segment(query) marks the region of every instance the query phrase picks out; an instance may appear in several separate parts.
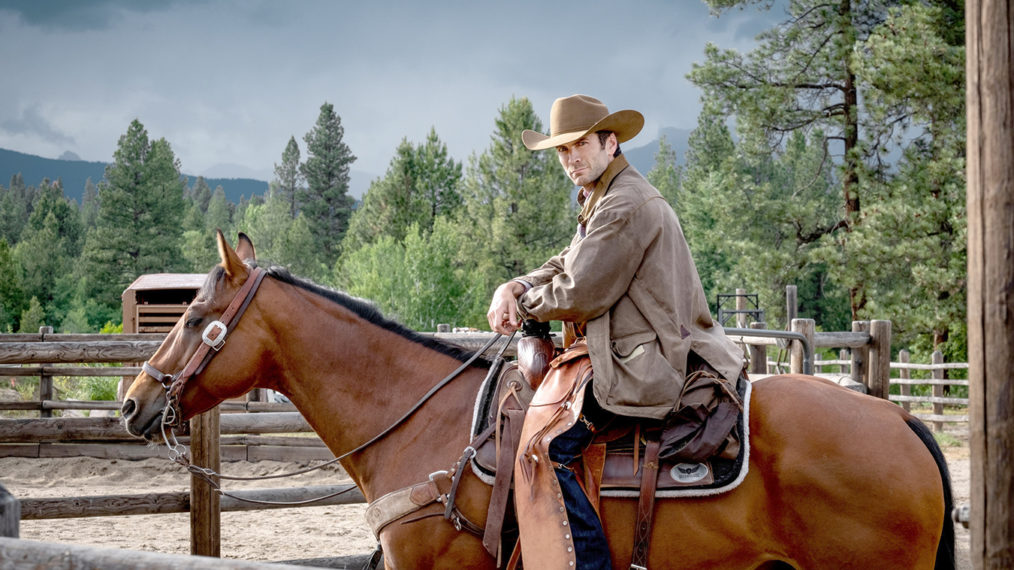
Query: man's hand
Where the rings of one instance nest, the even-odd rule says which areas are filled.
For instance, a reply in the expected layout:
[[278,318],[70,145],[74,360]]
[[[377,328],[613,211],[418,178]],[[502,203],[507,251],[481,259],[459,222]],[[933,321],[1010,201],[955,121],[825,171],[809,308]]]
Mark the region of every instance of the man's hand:
[[525,289],[523,285],[515,281],[508,281],[497,288],[493,295],[487,317],[490,326],[493,331],[502,334],[511,334],[519,328],[521,323],[518,313],[518,297],[524,293]]

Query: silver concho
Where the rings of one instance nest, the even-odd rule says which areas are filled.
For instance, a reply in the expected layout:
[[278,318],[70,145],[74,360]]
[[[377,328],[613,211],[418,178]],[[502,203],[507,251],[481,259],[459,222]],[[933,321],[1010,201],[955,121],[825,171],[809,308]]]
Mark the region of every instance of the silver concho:
[[673,480],[685,484],[694,483],[702,480],[707,477],[709,473],[709,469],[707,465],[702,463],[678,463],[670,471],[670,475]]

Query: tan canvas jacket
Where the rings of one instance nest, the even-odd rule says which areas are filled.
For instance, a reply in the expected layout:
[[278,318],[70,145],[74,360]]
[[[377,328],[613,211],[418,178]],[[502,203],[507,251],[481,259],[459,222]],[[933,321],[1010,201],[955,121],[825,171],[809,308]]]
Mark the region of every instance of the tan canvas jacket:
[[557,320],[586,323],[586,334],[595,377],[593,384],[595,398],[606,410],[622,415],[661,419],[675,407],[683,386],[688,354],[692,349],[724,377],[734,382],[744,367],[743,353],[712,319],[696,268],[678,220],[668,202],[621,156],[613,160],[599,181],[606,192],[589,191],[594,199],[590,213],[586,204],[585,236],[576,235],[569,246],[538,269],[520,278],[533,286],[518,300],[523,314],[540,321]]

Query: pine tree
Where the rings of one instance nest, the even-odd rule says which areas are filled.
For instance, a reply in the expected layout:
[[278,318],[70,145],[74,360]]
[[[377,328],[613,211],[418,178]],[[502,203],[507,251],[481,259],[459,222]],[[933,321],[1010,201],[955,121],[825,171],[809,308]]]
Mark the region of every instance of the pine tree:
[[[821,166],[823,155],[822,135],[817,131],[809,141],[799,132],[791,134],[782,150],[772,153],[761,139],[741,139],[737,148],[721,118],[705,111],[698,127],[691,135],[677,209],[709,301],[715,302],[719,293],[730,293],[740,286],[758,294],[770,326],[785,318],[781,299],[786,284],[800,286],[801,311],[827,326],[845,326],[841,313],[824,310],[827,298],[836,292],[833,288],[819,288],[827,274],[827,265],[822,256],[827,226],[837,221],[832,180]],[[844,301],[844,297],[835,297],[835,301]]]
[[289,205],[291,218],[295,219],[298,213],[297,200],[303,180],[303,176],[300,171],[300,150],[294,137],[291,137],[282,155],[282,162],[274,166],[275,182],[274,191],[278,192],[282,200]]
[[536,268],[568,244],[575,227],[575,208],[571,198],[574,188],[552,151],[531,152],[521,143],[520,134],[525,129],[543,131],[542,125],[529,100],[515,98],[500,109],[489,148],[480,155],[472,157],[463,182],[463,224],[468,236],[463,246],[466,258],[474,259],[478,273],[486,279],[489,294],[497,284]]
[[231,231],[233,224],[232,218],[234,206],[227,199],[224,189],[220,185],[215,188],[212,194],[208,206],[205,218],[205,231],[212,237],[216,229],[220,229],[228,235]]
[[282,195],[272,194],[263,204],[253,204],[246,208],[243,220],[239,223],[240,230],[249,235],[257,246],[258,258],[272,263],[287,266],[294,274],[317,280],[330,274],[330,267],[322,267],[316,254],[316,245],[304,216],[300,213],[295,220],[290,217],[289,203]]
[[461,176],[461,165],[448,156],[446,145],[440,139],[432,128],[424,144],[414,146],[405,139],[399,145],[384,177],[373,182],[364,197],[361,206],[353,213],[342,251],[351,251],[373,242],[381,235],[389,235],[399,242],[405,238],[408,228],[415,223],[424,234],[429,232],[438,216],[452,213],[460,207],[461,201],[458,186]]
[[662,195],[672,207],[676,208],[681,174],[680,169],[677,165],[677,157],[675,149],[662,137],[659,143],[659,147],[652,170],[647,173],[646,178]]
[[185,194],[196,205],[200,212],[206,212],[212,195],[212,192],[203,176],[198,176],[193,185]]
[[854,240],[856,255],[864,263],[851,269],[863,271],[868,277],[871,291],[869,312],[892,315],[895,334],[911,346],[920,344],[926,353],[942,348],[950,359],[963,360],[965,354],[967,255],[965,195],[965,122],[963,25],[948,1],[936,6],[916,2],[890,11],[886,21],[871,34],[862,51],[853,55],[869,115],[866,129],[872,154],[901,140],[907,141],[900,160],[889,170],[874,162],[864,177],[874,198],[865,210],[864,223]]
[[26,186],[20,173],[12,176],[10,184],[7,188],[0,187],[0,238],[4,238],[12,245],[16,244],[32,210],[35,189]]
[[99,204],[98,203],[98,189],[96,185],[89,176],[86,182],[81,205],[81,220],[84,231],[86,232],[97,224]]
[[323,103],[315,127],[303,137],[307,147],[307,160],[299,168],[305,178],[307,187],[299,193],[299,205],[322,255],[322,262],[330,267],[337,258],[341,241],[346,232],[354,201],[348,194],[350,167],[356,158],[343,140],[344,130],[340,118],[334,111],[332,103]]
[[34,295],[30,300],[27,308],[20,314],[19,323],[20,321],[18,332],[27,334],[34,333],[38,333],[41,327],[46,325],[46,320],[44,312],[38,299]]
[[12,249],[4,237],[0,237],[0,333],[18,329],[18,321],[22,312],[27,308],[22,276],[23,272],[19,262],[14,255]]
[[417,171],[416,182],[417,189],[428,212],[422,226],[427,231],[431,230],[437,217],[454,213],[460,208],[462,201],[459,185],[462,175],[462,164],[449,156],[446,144],[438,138],[435,128],[431,128],[425,143],[416,147],[414,159]]
[[[961,5],[952,1],[906,2],[891,0],[817,2],[813,0],[789,0],[787,9],[790,19],[759,36],[760,47],[746,56],[708,46],[706,63],[695,67],[690,78],[704,89],[706,102],[737,118],[738,130],[743,139],[766,138],[768,152],[784,150],[790,132],[823,133],[824,156],[818,162],[838,187],[837,220],[825,221],[799,232],[801,237],[825,242],[820,253],[826,268],[818,286],[848,289],[851,319],[891,316],[899,336],[918,334],[932,336],[935,344],[947,341],[955,323],[959,339],[963,331],[964,237],[963,179],[964,165],[964,98],[963,27]],[[715,10],[758,3],[753,0],[707,0]]]
[[86,296],[95,298],[102,305],[119,306],[121,292],[140,275],[153,272],[172,272],[188,269],[181,250],[184,182],[181,177],[178,164],[167,141],[160,139],[150,143],[144,126],[135,119],[121,138],[114,154],[114,163],[107,167],[104,180],[99,189],[99,214],[96,227],[87,234],[81,267]]
[[[778,148],[789,134],[796,131],[825,133],[826,145],[842,158],[839,178],[840,198],[840,218],[830,229],[847,255],[849,233],[861,222],[862,189],[859,183],[863,157],[860,141],[861,106],[859,100],[859,84],[851,55],[886,15],[886,7],[892,0],[851,1],[789,0],[787,21],[760,34],[758,48],[745,56],[734,50],[722,50],[710,43],[706,48],[706,63],[695,64],[689,78],[705,91],[705,98],[728,114],[736,114],[741,132],[751,128],[766,139],[772,150]],[[849,283],[853,318],[857,318],[869,298],[862,277],[857,275]],[[752,0],[707,0],[715,11],[756,3]],[[828,169],[834,164],[825,160]]]
[[68,275],[72,272],[74,258],[67,254],[65,246],[68,240],[58,235],[58,222],[55,215],[50,211],[39,229],[25,229],[25,238],[15,246],[14,252],[23,270],[23,282],[26,291],[30,291],[43,308],[49,323],[57,323],[62,315],[62,310],[66,308],[60,301],[67,301],[71,292],[66,290],[58,290],[57,281],[60,277]]
[[[81,251],[84,230],[81,221],[81,215],[75,202],[67,199],[59,182],[49,184],[44,181],[37,192],[37,198],[22,235],[22,240],[26,237],[24,232],[40,231],[47,225],[52,227],[58,239],[62,240],[60,245],[62,254],[71,257],[77,257]],[[54,216],[52,221],[48,220],[49,216]]]

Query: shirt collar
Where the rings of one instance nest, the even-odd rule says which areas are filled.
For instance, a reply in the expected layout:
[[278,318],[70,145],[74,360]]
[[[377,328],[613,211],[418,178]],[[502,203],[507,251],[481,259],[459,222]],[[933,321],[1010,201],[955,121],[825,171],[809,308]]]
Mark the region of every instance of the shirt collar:
[[585,186],[579,194],[579,201],[582,205],[582,209],[578,216],[578,220],[580,224],[584,225],[591,216],[598,201],[607,191],[616,175],[623,171],[629,164],[625,156],[621,154],[613,159],[599,178],[591,183]]

